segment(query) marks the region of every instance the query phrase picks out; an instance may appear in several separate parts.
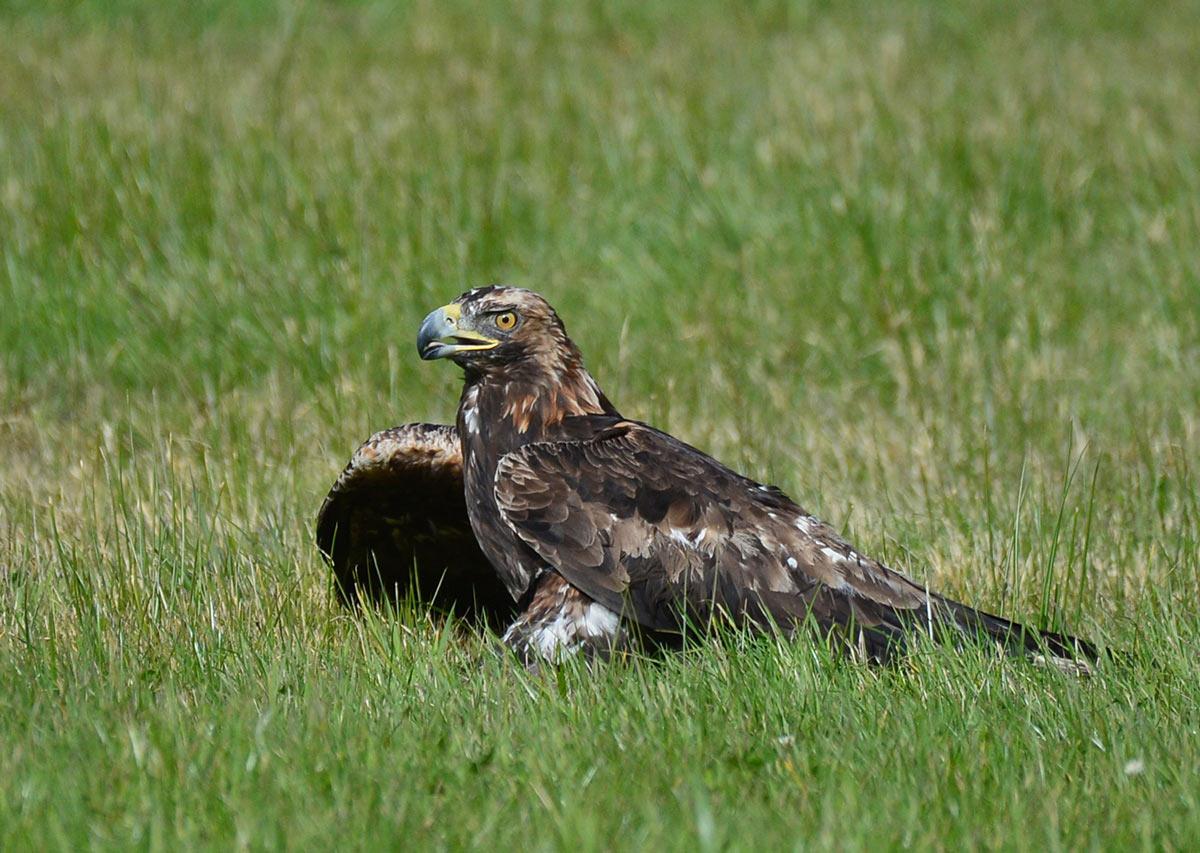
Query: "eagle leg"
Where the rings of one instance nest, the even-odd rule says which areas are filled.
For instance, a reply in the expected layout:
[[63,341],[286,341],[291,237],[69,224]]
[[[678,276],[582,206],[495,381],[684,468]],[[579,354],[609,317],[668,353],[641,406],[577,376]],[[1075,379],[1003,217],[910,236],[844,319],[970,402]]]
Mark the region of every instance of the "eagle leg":
[[528,669],[535,670],[543,663],[558,664],[581,652],[586,658],[608,660],[615,652],[627,649],[630,645],[629,635],[619,615],[569,584],[556,571],[544,570],[534,580],[519,606],[518,616],[505,632],[502,639]]

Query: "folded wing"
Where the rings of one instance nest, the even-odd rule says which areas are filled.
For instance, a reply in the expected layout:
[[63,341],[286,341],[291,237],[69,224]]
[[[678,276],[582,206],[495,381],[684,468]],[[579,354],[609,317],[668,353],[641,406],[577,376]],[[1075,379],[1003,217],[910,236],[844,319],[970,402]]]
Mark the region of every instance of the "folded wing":
[[1034,651],[1044,644],[1066,657],[1075,654],[1074,639],[1033,631],[943,598],[863,554],[777,489],[744,478],[694,448],[643,424],[591,415],[564,422],[563,440],[529,445],[502,457],[496,477],[497,504],[503,517],[523,541],[573,585],[607,607],[655,632],[684,632],[717,617],[758,627],[773,625],[789,632],[805,624],[858,649],[871,659],[886,660],[903,651],[914,632],[995,638],[1011,651]]

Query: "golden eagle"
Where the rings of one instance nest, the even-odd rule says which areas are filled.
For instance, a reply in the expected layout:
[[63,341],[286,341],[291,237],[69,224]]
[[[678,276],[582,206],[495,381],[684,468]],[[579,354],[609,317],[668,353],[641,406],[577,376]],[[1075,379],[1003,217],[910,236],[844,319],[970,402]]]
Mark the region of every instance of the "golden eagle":
[[472,289],[424,318],[416,342],[421,359],[450,358],[466,371],[456,427],[413,425],[378,434],[360,448],[324,502],[317,529],[320,546],[331,557],[341,589],[350,597],[358,587],[376,595],[389,584],[437,589],[443,603],[497,620],[512,617],[503,640],[530,666],[580,653],[604,657],[635,642],[676,646],[720,621],[758,631],[813,632],[872,661],[886,662],[903,653],[916,633],[954,642],[967,638],[995,641],[1010,653],[1043,657],[1082,673],[1097,650],[1076,638],[1026,627],[948,599],[866,556],[776,488],[743,477],[695,448],[641,422],[623,418],[592,378],[554,309],[536,293],[506,286]]

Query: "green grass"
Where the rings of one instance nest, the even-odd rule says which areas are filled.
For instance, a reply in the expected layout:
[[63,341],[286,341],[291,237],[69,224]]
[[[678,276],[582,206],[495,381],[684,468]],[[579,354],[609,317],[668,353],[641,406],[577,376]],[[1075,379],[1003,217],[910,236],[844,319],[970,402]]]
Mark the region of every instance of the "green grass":
[[[1200,581],[1200,11],[1194,3],[641,3],[202,3],[128,3],[7,4],[0,12],[0,801],[0,837],[10,849],[434,847],[637,848],[1193,848],[1200,839],[1200,699],[1196,663]],[[528,677],[479,638],[411,611],[352,619],[335,606],[311,533],[322,495],[355,445],[377,427],[453,417],[459,377],[414,357],[419,319],[464,289],[494,280],[532,287],[552,300],[616,405],[787,491],[872,553],[957,598],[1134,652],[1085,682],[1017,662],[924,649],[895,671],[828,661],[808,645],[734,637],[678,656]]]

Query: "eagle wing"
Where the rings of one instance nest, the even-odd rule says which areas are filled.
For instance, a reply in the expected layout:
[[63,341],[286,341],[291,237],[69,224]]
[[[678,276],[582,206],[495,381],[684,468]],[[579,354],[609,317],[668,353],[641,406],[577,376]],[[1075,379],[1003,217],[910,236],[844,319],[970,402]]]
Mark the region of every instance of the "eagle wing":
[[904,645],[904,636],[944,601],[895,571],[860,554],[827,526],[775,489],[744,478],[694,448],[644,424],[605,416],[585,416],[564,421],[564,440],[527,445],[502,457],[496,473],[496,499],[501,515],[523,541],[573,585],[597,601],[653,631],[678,632],[719,615],[736,623],[775,624],[789,630],[808,620],[826,632],[852,626],[872,657],[886,658]]
[[515,613],[515,605],[476,542],[468,520],[464,496],[461,443],[454,426],[411,424],[377,432],[359,447],[330,490],[317,516],[316,543],[330,562],[342,601],[353,607],[364,597],[373,601],[394,600],[412,594],[435,607],[500,627]]

